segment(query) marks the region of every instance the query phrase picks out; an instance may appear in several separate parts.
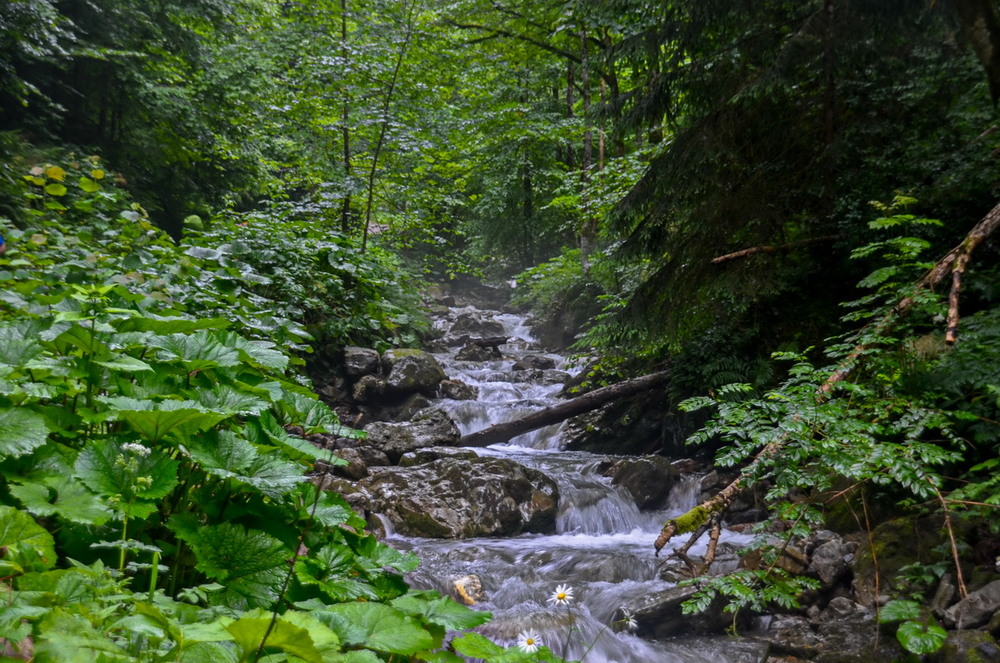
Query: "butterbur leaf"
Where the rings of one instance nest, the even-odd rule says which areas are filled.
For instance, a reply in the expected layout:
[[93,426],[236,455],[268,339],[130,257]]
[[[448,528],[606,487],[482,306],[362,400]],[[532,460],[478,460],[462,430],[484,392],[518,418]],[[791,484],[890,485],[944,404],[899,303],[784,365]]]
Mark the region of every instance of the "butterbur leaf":
[[246,470],[257,457],[258,453],[254,445],[230,431],[208,431],[203,435],[193,437],[184,445],[190,457],[201,465],[204,470],[210,473],[226,477],[233,476]]
[[937,624],[931,623],[927,624],[917,621],[906,621],[899,626],[896,636],[898,641],[909,651],[920,655],[933,653],[943,646],[947,638],[947,632]]
[[504,652],[504,648],[491,641],[478,633],[468,633],[454,639],[451,643],[456,652],[465,656],[472,658],[488,659]]
[[291,458],[314,460],[322,455],[329,455],[329,452],[320,449],[306,440],[299,437],[289,435],[270,412],[266,410],[258,419],[255,426],[248,426],[248,431],[256,433],[256,437],[250,439],[262,445],[273,445],[285,451]]
[[270,611],[254,610],[225,626],[247,659],[260,649],[262,641],[266,649],[279,649],[308,663],[325,663],[327,656],[337,654],[340,650],[340,640],[330,628],[318,620],[303,613],[287,612],[276,619]]
[[277,408],[283,424],[294,424],[302,426],[307,433],[326,432],[336,433],[342,428],[336,414],[324,403],[315,397],[285,389],[285,393],[277,404]]
[[55,608],[41,621],[38,627],[39,635],[35,643],[35,660],[40,662],[83,663],[124,661],[134,660],[107,636],[92,626],[89,620],[81,616],[71,614],[60,608]]
[[286,354],[274,349],[274,343],[267,341],[251,340],[232,332],[223,332],[216,335],[219,342],[228,348],[236,350],[243,361],[259,367],[276,371],[283,371],[288,367],[289,359]]
[[914,601],[906,600],[891,600],[883,607],[879,611],[878,619],[880,623],[890,623],[896,621],[912,620],[920,617],[921,613],[921,609],[920,604]]
[[25,571],[42,571],[53,567],[56,561],[54,542],[50,534],[35,522],[31,516],[12,507],[0,505],[0,548],[7,550],[2,560],[15,563]]
[[117,497],[126,503],[135,500],[157,500],[169,494],[177,484],[178,461],[155,449],[148,449],[144,452],[131,451],[126,446],[110,440],[99,440],[87,446],[79,455],[75,464],[75,470],[81,481],[95,492],[112,497]]
[[132,373],[133,372],[152,371],[153,369],[149,364],[137,358],[122,354],[116,354],[106,360],[102,361],[96,361],[95,363],[109,369],[116,371]]
[[172,334],[165,336],[158,336],[151,339],[148,344],[161,350],[160,358],[166,361],[180,360],[188,371],[202,370],[218,367],[230,367],[239,365],[241,361],[238,351],[223,345],[208,331],[200,331],[190,334]]
[[23,408],[1,408],[0,413],[0,460],[7,457],[19,457],[30,453],[46,443],[49,431],[44,416],[31,410]]
[[124,421],[146,439],[156,443],[172,431],[188,434],[208,430],[231,415],[227,413],[208,411],[194,401],[157,401],[118,397],[100,399],[111,407],[110,418]]
[[474,628],[488,621],[492,617],[489,612],[473,610],[449,598],[429,592],[413,592],[395,599],[390,604],[408,614],[421,618],[424,622],[440,626],[447,630],[465,630]]
[[56,515],[67,521],[89,525],[99,525],[107,522],[113,514],[102,499],[89,490],[74,478],[63,476],[50,476],[38,483],[29,483],[11,486],[10,491],[33,515],[44,516]]
[[270,403],[246,391],[224,385],[216,384],[210,389],[202,389],[191,394],[192,398],[205,409],[213,411],[234,414],[258,416],[264,409],[269,407]]
[[225,586],[225,590],[218,595],[213,595],[211,600],[236,608],[269,607],[278,597],[292,553],[281,541],[261,531],[247,529],[231,523],[216,525],[176,534],[188,542],[195,554],[197,561],[196,568],[210,578],[219,582]]
[[169,334],[189,332],[206,329],[223,329],[228,327],[233,323],[223,318],[211,318],[189,319],[173,317],[164,317],[148,313],[142,316],[130,318],[121,322],[118,326],[121,331],[154,332],[158,334]]
[[391,606],[372,602],[357,602],[333,605],[325,610],[314,613],[316,617],[335,630],[346,645],[360,645],[370,649],[393,654],[409,655],[435,646],[435,638],[412,618]]

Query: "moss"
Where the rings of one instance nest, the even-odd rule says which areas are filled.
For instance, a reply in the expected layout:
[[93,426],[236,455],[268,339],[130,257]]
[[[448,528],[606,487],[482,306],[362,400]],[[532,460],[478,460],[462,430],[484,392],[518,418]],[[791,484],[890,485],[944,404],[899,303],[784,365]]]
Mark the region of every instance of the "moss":
[[673,520],[675,527],[675,534],[684,534],[693,532],[707,523],[718,509],[711,509],[699,504],[684,514]]

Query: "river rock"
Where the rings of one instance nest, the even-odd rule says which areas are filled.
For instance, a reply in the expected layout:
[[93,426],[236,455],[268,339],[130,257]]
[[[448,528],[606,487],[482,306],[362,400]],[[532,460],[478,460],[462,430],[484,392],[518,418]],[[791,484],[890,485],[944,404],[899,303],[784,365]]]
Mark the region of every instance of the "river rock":
[[733,625],[733,616],[722,611],[723,601],[715,601],[706,611],[691,615],[684,614],[682,604],[693,597],[698,588],[690,586],[675,586],[666,589],[645,593],[624,605],[632,614],[637,624],[636,635],[658,639],[699,634],[716,633],[721,634]]
[[407,349],[393,349],[383,353],[383,368],[387,374],[385,381],[385,392],[392,396],[403,396],[415,393],[421,393],[429,397],[435,397],[439,383],[447,377],[438,361],[430,354],[424,351]]
[[478,458],[478,454],[473,449],[450,447],[427,447],[405,453],[399,460],[398,465],[402,467],[410,467],[425,464],[444,458],[457,458],[467,460]]
[[478,457],[474,459],[444,458],[419,466],[387,468],[362,480],[357,486],[369,496],[372,510],[382,514],[389,520],[396,531],[402,535],[433,538],[460,538],[517,535],[524,532],[553,532],[558,502],[558,489],[556,483],[540,472],[503,458]]
[[497,347],[491,346],[485,346],[474,343],[467,343],[456,355],[456,359],[462,361],[484,362],[497,360],[502,358],[502,354]]
[[944,611],[944,620],[947,625],[963,629],[975,628],[989,622],[992,616],[1000,611],[1000,580],[995,580],[978,590],[971,593],[964,599]]
[[460,380],[446,379],[440,383],[439,387],[443,397],[455,400],[474,400],[478,398],[478,389]]
[[376,350],[354,346],[346,346],[343,352],[344,371],[348,377],[356,379],[366,375],[376,375],[380,369],[381,358],[379,354]]
[[398,463],[402,455],[406,452],[425,447],[444,446],[453,446],[459,441],[461,434],[455,423],[442,409],[434,407],[422,410],[414,415],[410,422],[374,422],[365,427],[368,444],[382,450],[393,463]]
[[504,335],[504,329],[503,324],[493,319],[481,312],[466,312],[459,315],[451,327],[449,333],[452,335],[466,334],[472,336],[483,337]]
[[905,654],[896,640],[880,633],[872,610],[863,613],[857,612],[851,617],[843,619],[813,621],[801,616],[791,615],[775,615],[767,628],[752,634],[753,638],[768,642],[771,646],[771,655],[776,661],[778,656],[795,657],[817,663],[882,662],[905,660]]
[[669,459],[661,456],[646,456],[639,458],[624,458],[614,463],[604,474],[612,478],[613,485],[623,487],[633,498],[640,509],[654,509],[662,507],[666,502],[677,475]]
[[512,368],[515,370],[523,370],[536,369],[541,370],[554,369],[556,365],[555,360],[548,356],[533,354],[529,354],[524,356],[519,360],[514,363]]
[[947,639],[941,649],[928,657],[929,663],[980,663],[1000,661],[1000,647],[994,637],[988,633],[975,630],[949,631]]
[[355,384],[352,390],[352,395],[355,401],[362,403],[369,403],[378,400],[382,395],[384,388],[384,383],[373,375],[363,375]]
[[848,568],[846,561],[849,557],[849,552],[845,544],[838,536],[820,544],[812,552],[809,563],[809,570],[819,577],[826,587],[830,587],[845,574]]

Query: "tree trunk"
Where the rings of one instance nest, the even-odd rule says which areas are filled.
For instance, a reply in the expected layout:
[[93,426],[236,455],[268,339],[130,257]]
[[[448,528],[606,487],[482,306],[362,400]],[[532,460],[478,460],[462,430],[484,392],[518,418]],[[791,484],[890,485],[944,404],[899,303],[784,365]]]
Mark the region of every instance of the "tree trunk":
[[479,447],[506,442],[518,435],[549,425],[563,421],[569,418],[595,409],[609,402],[648,390],[666,383],[669,378],[668,371],[662,371],[601,388],[551,407],[535,412],[515,421],[500,423],[483,430],[466,435],[459,441],[458,446]]
[[989,0],[952,0],[952,4],[956,10],[963,34],[983,66],[988,80],[992,100],[995,106],[1000,96],[1000,21],[993,3]]

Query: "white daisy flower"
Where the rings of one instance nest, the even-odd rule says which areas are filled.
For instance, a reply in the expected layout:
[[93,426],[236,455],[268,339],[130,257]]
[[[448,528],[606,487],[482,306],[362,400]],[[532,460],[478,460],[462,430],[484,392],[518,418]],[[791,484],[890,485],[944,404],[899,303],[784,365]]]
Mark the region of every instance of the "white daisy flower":
[[633,612],[628,608],[624,606],[620,606],[621,618],[617,621],[622,630],[633,632],[638,628],[638,624]]
[[517,646],[523,651],[527,653],[532,653],[538,650],[542,643],[538,635],[533,631],[522,631],[517,638]]
[[569,605],[573,599],[573,589],[569,586],[564,584],[560,584],[552,595],[548,598],[548,602],[552,603],[555,605]]

